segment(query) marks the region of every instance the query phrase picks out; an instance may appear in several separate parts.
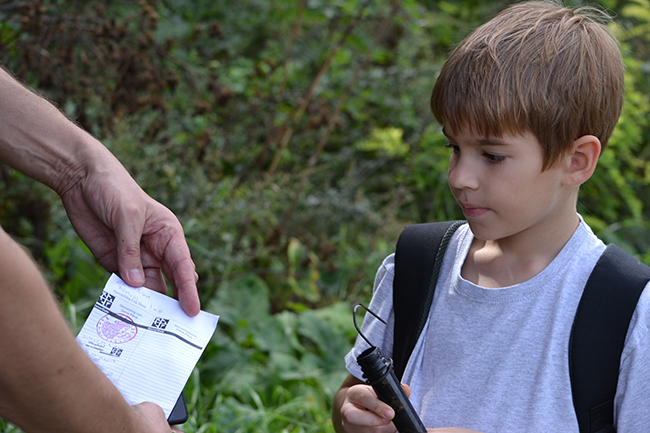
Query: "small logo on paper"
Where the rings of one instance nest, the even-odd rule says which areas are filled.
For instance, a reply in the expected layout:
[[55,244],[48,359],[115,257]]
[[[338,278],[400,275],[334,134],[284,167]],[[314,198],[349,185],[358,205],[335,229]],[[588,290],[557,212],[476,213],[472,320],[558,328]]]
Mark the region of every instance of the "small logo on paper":
[[115,296],[103,291],[98,300],[97,303],[98,304],[110,309],[110,308],[115,300]]
[[169,319],[159,318],[161,317],[156,317],[153,322],[151,326],[151,327],[159,329],[165,329],[169,321]]

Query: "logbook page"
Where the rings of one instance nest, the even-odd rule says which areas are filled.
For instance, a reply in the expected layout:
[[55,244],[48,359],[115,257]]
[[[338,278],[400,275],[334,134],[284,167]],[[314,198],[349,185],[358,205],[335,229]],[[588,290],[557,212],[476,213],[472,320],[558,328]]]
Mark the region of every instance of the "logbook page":
[[219,316],[202,311],[195,318],[185,315],[177,300],[144,287],[137,288],[129,286],[114,273],[110,278],[77,337],[78,343],[122,393],[129,404],[138,404],[146,401],[158,404],[168,417],[200,357],[215,331]]

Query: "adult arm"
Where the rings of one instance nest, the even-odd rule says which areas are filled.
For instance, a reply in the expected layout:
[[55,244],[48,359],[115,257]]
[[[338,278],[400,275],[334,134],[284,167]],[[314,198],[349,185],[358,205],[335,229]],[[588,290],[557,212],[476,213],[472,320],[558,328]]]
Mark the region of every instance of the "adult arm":
[[147,403],[131,407],[109,380],[83,351],[70,331],[37,267],[22,248],[0,228],[0,328],[0,402],[0,416],[31,433],[47,432],[52,433],[102,432],[167,433],[171,431],[159,406]]
[[68,120],[58,109],[17,82],[6,71],[0,70],[0,160],[50,187],[59,194],[74,228],[104,268],[119,275],[130,285],[148,287],[165,293],[167,289],[162,272],[175,287],[177,297],[186,313],[192,316],[198,314],[200,307],[196,286],[197,276],[180,222],[171,211],[147,195],[137,184],[118,160],[97,140]]

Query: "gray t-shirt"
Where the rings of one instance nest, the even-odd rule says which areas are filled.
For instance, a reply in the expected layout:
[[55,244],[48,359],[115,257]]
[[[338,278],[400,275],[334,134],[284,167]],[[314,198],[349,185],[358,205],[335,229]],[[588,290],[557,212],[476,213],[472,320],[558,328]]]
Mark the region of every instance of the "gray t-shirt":
[[[462,226],[452,238],[445,256],[429,318],[405,370],[403,382],[412,385],[411,401],[427,427],[464,427],[488,433],[579,432],[572,399],[568,364],[568,342],[575,313],[586,281],[605,247],[583,221],[572,237],[548,267],[531,279],[515,286],[496,289],[482,288],[462,278],[459,272],[474,238],[468,225]],[[650,346],[650,292],[646,286],[637,306],[625,343],[615,404],[615,422],[618,433],[646,433],[650,431]],[[394,260],[392,255],[385,259],[377,273],[373,297],[368,307],[389,322],[387,327],[367,313],[361,330],[388,357],[392,355],[394,320],[392,306],[392,291]],[[359,337],[355,346],[346,357],[346,365],[351,374],[362,380],[362,373],[356,362],[356,356],[369,346]]]

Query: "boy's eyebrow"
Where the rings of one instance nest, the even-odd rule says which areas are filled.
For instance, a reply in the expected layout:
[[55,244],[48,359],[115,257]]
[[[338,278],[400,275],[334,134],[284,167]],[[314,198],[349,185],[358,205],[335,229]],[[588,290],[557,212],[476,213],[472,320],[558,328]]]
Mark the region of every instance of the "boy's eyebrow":
[[[476,141],[478,145],[485,146],[505,146],[509,144],[500,138],[492,137],[483,137]],[[455,138],[447,132],[443,126],[442,132],[446,137],[453,140]]]
[[478,140],[478,144],[485,146],[504,146],[508,144],[508,143],[498,138],[491,137],[489,138],[482,138]]

